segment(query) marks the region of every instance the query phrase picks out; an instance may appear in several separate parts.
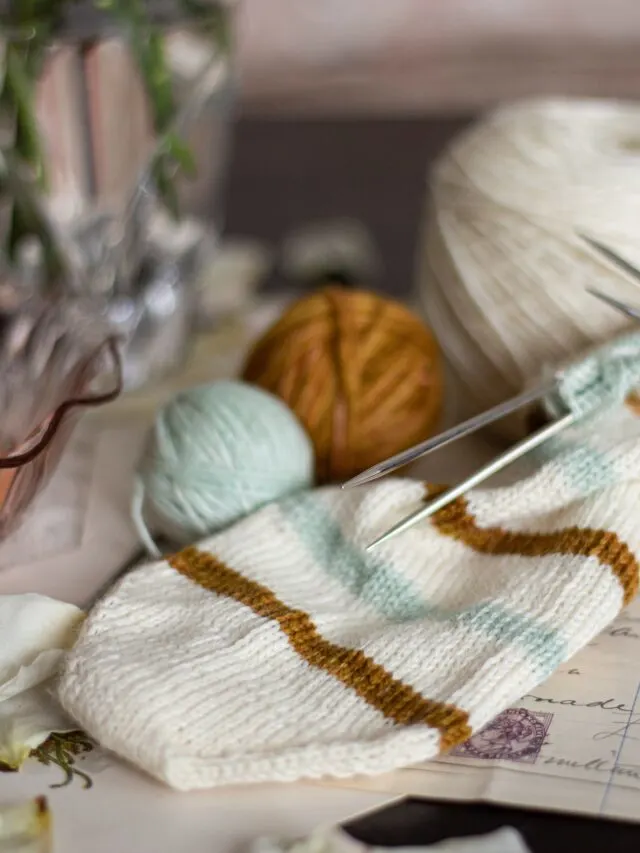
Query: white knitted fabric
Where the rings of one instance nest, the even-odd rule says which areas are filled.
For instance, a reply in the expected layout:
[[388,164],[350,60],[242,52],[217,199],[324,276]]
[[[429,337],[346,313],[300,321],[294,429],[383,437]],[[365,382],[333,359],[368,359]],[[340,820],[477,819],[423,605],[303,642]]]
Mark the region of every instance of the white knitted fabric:
[[424,501],[426,488],[418,482],[396,478],[353,492],[331,487],[301,494],[270,506],[174,558],[141,567],[124,578],[91,612],[61,677],[58,693],[65,709],[101,744],[174,787],[185,790],[224,784],[380,773],[428,759],[462,740],[528,692],[605,627],[637,592],[640,539],[640,432],[638,419],[628,411],[613,424],[557,440],[554,458],[516,486],[474,492],[371,553],[365,545]]

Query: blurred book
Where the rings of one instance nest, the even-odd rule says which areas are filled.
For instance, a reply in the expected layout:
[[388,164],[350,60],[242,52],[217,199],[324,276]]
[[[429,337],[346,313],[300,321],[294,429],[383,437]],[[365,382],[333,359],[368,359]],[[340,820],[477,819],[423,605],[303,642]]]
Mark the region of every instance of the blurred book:
[[113,39],[101,42],[85,51],[83,58],[89,123],[92,148],[93,181],[95,194],[106,202],[108,208],[118,209],[126,202],[153,149],[154,135],[146,92],[134,58],[124,40]]

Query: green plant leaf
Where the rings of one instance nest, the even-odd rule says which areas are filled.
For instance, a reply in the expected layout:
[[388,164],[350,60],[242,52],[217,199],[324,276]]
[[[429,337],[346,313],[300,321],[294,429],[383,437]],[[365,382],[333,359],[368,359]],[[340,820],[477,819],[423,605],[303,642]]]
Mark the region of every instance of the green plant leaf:
[[166,206],[168,211],[175,219],[179,219],[180,215],[180,206],[177,191],[174,182],[167,172],[167,167],[165,159],[160,157],[155,163],[152,169],[153,180],[157,191]]
[[12,107],[15,115],[16,128],[15,146],[22,159],[34,169],[35,177],[41,185],[45,185],[45,174],[44,159],[40,134],[33,108],[34,94],[32,81],[26,70],[24,59],[19,50],[13,45],[8,45],[5,59],[6,63],[5,82],[3,93],[3,102],[6,107]]
[[166,154],[178,165],[185,175],[189,177],[195,177],[197,173],[197,166],[195,158],[191,149],[176,133],[172,132],[166,135]]
[[163,37],[159,32],[149,32],[144,64],[146,68],[146,78],[145,82],[150,93],[154,114],[156,131],[162,132],[167,129],[175,114],[172,80],[166,60]]

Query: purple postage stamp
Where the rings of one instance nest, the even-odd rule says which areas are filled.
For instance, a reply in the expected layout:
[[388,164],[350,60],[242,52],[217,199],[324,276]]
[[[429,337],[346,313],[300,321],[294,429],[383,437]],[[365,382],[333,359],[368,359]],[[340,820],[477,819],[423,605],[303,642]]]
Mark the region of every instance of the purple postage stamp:
[[486,726],[474,734],[469,740],[453,749],[449,754],[452,756],[491,760],[504,760],[535,764],[543,745],[553,717],[552,713],[534,712],[521,708],[510,708],[500,714]]

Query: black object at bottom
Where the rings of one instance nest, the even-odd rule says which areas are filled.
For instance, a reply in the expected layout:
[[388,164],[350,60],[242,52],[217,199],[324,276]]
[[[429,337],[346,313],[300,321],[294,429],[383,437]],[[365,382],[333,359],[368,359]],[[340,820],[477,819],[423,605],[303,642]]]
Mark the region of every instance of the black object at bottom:
[[391,847],[428,845],[450,838],[483,835],[508,825],[519,831],[532,853],[564,853],[575,850],[585,853],[629,853],[640,848],[640,825],[584,817],[490,806],[482,804],[454,803],[410,798],[366,815],[343,825],[343,829],[356,839],[368,845]]

